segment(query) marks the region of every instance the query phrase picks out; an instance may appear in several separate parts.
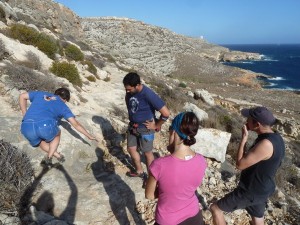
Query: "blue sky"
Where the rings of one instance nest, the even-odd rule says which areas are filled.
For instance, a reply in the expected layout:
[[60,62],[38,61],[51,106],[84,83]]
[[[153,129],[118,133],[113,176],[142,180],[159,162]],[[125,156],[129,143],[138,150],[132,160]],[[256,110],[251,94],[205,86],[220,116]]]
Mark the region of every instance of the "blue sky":
[[203,36],[207,41],[216,44],[271,44],[300,43],[300,0],[53,0],[61,3],[69,8],[81,17],[92,17],[111,16],[131,18],[153,25],[163,27],[173,31],[179,34],[195,37]]

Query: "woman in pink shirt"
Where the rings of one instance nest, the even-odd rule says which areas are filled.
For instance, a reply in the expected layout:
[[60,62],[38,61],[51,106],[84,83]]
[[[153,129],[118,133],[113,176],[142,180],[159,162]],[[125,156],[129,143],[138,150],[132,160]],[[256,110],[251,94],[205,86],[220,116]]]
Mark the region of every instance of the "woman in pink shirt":
[[177,115],[172,122],[170,129],[169,144],[168,149],[171,153],[170,155],[156,159],[152,163],[149,168],[149,177],[146,186],[145,195],[147,199],[153,199],[158,198],[155,218],[156,222],[155,225],[191,225],[195,224],[200,225],[204,224],[203,219],[198,200],[195,194],[197,187],[201,185],[202,180],[205,174],[205,170],[207,166],[206,162],[203,156],[194,152],[189,148],[196,142],[195,137],[199,127],[199,122],[196,116],[193,112],[185,112]]

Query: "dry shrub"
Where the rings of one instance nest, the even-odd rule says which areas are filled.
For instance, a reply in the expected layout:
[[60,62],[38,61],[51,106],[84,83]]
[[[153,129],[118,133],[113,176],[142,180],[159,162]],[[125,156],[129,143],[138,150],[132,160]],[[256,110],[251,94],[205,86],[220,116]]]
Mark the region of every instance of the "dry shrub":
[[38,56],[32,52],[30,52],[32,51],[28,52],[26,56],[27,60],[25,61],[18,61],[17,64],[22,65],[28,68],[36,70],[41,70],[42,66],[41,62]]
[[6,18],[6,14],[4,9],[1,7],[0,8],[0,21],[3,21],[1,22],[6,23],[7,22]]
[[126,110],[122,110],[121,108],[114,104],[113,103],[112,110],[113,108],[112,113],[116,116],[120,119],[120,120],[125,121],[128,117],[127,111]]
[[108,76],[104,78],[103,81],[108,82],[112,79]]
[[84,65],[87,65],[88,66],[87,70],[94,75],[98,74],[97,73],[97,69],[90,60],[85,60],[81,63]]
[[17,65],[16,64],[12,65],[8,64],[5,69],[5,72],[8,76],[8,81],[7,83],[10,87],[15,88],[19,90],[24,90],[28,91],[33,90],[41,90],[50,92],[54,92],[61,84],[55,81],[50,75],[46,75],[23,66]]
[[101,69],[101,68],[105,67],[105,61],[100,55],[96,54],[92,55],[94,56],[87,56],[85,57],[87,61],[91,61],[93,64],[95,66]]
[[182,88],[177,87],[177,88],[170,89],[165,83],[166,82],[158,78],[150,77],[142,77],[147,81],[145,82],[149,83],[154,90],[164,101],[167,107],[171,110],[175,112],[181,112],[185,102],[189,102],[196,103],[190,97],[186,96],[184,92],[183,93]]
[[9,143],[2,140],[0,140],[0,213],[16,216],[20,204],[21,199],[27,187],[31,184],[31,180],[34,174],[33,168],[31,166],[30,161],[27,155]]
[[3,40],[0,40],[0,60],[2,60],[8,57],[9,56],[9,52],[8,52],[4,43]]

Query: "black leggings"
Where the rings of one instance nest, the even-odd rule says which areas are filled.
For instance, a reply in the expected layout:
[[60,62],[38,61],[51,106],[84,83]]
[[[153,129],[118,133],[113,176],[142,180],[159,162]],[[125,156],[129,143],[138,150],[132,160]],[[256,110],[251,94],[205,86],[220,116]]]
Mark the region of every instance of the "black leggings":
[[[203,220],[202,212],[201,210],[194,216],[189,218],[178,224],[179,225],[203,225],[205,224]],[[161,225],[157,223],[156,221],[154,225]]]

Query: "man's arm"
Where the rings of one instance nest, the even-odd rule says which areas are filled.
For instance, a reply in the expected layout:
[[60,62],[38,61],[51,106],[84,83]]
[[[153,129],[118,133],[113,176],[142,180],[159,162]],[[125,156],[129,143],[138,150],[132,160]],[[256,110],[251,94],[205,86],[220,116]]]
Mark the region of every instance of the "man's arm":
[[155,123],[156,127],[155,129],[160,130],[163,123],[169,118],[170,114],[169,109],[165,106],[164,106],[158,111],[162,114],[161,115],[159,119],[156,123],[156,125]]
[[271,142],[269,140],[265,139],[256,144],[247,154],[244,154],[244,147],[247,141],[248,136],[248,132],[246,126],[244,126],[243,129],[243,133],[237,156],[236,165],[237,169],[243,170],[259,162],[260,161],[269,159],[273,154],[273,146]]
[[143,124],[148,128],[146,129],[152,129],[158,131],[160,130],[163,123],[169,118],[170,114],[169,109],[165,106],[163,106],[159,111],[161,114],[160,118],[156,121],[152,120],[154,121],[147,121]]
[[93,135],[89,134],[85,128],[73,117],[71,117],[67,119],[74,128],[79,132],[83,134],[88,138],[91,140],[95,140],[98,141]]
[[27,100],[29,100],[29,96],[28,92],[25,92],[19,95],[19,103],[22,114],[23,117],[26,113],[27,109]]

